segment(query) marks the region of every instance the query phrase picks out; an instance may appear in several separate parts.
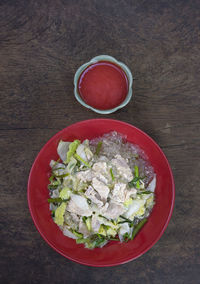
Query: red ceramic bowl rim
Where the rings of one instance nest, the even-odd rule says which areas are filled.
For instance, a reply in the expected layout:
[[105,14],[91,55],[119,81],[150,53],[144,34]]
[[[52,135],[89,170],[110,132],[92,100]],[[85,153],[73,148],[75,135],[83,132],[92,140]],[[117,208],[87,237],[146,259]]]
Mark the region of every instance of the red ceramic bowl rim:
[[[69,259],[80,264],[97,267],[106,267],[115,266],[126,263],[138,258],[146,252],[160,239],[167,227],[171,218],[174,207],[175,197],[175,185],[173,176],[171,168],[167,159],[165,155],[161,149],[155,141],[147,134],[143,131],[136,127],[128,123],[119,120],[109,119],[105,119],[101,118],[103,119],[92,119],[80,121],[72,124],[63,129],[52,136],[39,152],[36,157],[31,168],[28,180],[27,195],[29,209],[35,226],[42,237],[50,246],[60,254]],[[75,259],[72,257],[65,254],[65,253],[58,249],[49,240],[43,233],[39,226],[38,226],[36,221],[32,210],[29,191],[32,173],[36,163],[39,157],[45,150],[46,146],[52,142],[55,138],[67,130],[65,129],[72,126],[72,125],[79,124],[84,124],[85,122],[89,122],[91,121],[104,121],[117,122],[133,128],[140,133],[147,137],[154,145],[159,151],[165,160],[166,163],[169,171],[172,184],[172,200],[170,209],[168,217],[165,223],[157,237],[153,240],[151,244],[139,254],[135,257],[131,258],[131,257],[126,259],[125,261],[116,261],[112,263],[100,265],[90,263]]]

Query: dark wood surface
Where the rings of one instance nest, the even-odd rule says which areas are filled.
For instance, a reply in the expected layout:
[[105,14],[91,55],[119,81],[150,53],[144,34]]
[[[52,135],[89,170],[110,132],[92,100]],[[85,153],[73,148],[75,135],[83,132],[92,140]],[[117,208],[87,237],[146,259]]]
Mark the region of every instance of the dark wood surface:
[[[1,196],[0,200],[1,210],[0,214],[1,222],[1,283],[133,283],[200,283],[199,272],[200,268],[199,249],[199,229],[200,181],[199,146],[200,42],[200,1],[180,1],[122,0],[108,1],[104,0],[94,1],[87,0],[11,1],[0,1],[0,78],[1,106]],[[97,268],[80,265],[64,258],[47,245],[34,227],[27,204],[27,182],[30,169],[37,154],[43,145],[58,131],[71,124],[81,120],[101,117],[117,119],[133,124],[148,133],[161,147],[169,160],[175,178],[176,192],[175,208],[170,223],[161,239],[146,253],[138,259],[120,266],[107,268]],[[113,114],[102,116],[84,108],[75,100],[73,93],[73,76],[79,66],[93,57],[101,54],[109,54],[126,63],[130,68],[135,78],[134,85],[134,97],[125,108]]]

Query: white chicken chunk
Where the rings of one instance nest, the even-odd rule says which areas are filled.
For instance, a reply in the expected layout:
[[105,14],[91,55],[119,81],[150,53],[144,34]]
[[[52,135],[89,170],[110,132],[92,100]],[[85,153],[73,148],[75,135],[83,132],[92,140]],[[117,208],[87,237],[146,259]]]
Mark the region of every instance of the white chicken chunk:
[[71,213],[72,221],[76,224],[78,224],[80,220],[80,218],[77,214]]
[[97,177],[100,180],[105,183],[108,183],[108,179],[107,178],[109,175],[107,164],[106,162],[98,162],[94,164],[92,168],[93,172],[93,177]]
[[96,162],[93,166],[92,168],[94,171],[102,174],[105,175],[107,174],[107,163],[105,162]]
[[99,209],[99,213],[102,215],[104,215],[104,214],[106,211],[109,205],[109,204],[110,203],[106,202],[103,207]]
[[127,200],[131,197],[135,197],[137,193],[137,190],[133,187],[131,188],[126,190],[125,193],[125,200]]
[[103,202],[102,201],[98,199],[98,195],[100,197],[98,193],[96,192],[92,186],[89,186],[86,191],[85,194],[86,197],[90,199],[93,203],[97,204],[98,207],[102,207],[103,206]]
[[116,185],[115,183],[114,189],[112,191],[112,199],[118,202],[123,202],[121,203],[125,202],[126,198],[126,194],[125,192],[126,188],[126,184],[122,183],[117,183]]
[[89,169],[85,171],[81,171],[76,174],[76,177],[80,180],[84,182],[91,182],[94,177],[96,177],[101,181],[104,183],[108,183],[108,181],[106,177],[99,173],[92,170],[93,169]]
[[114,159],[111,160],[111,164],[116,167],[116,168],[118,172],[123,178],[129,182],[133,179],[133,175],[130,168],[129,167],[125,159],[120,155],[116,155]]
[[97,192],[98,192],[100,196],[102,201],[105,202],[107,198],[109,193],[109,189],[108,186],[97,178],[96,177],[92,179],[92,185]]
[[72,213],[75,213],[81,216],[88,216],[92,215],[92,211],[89,206],[86,199],[82,196],[74,194],[71,194],[71,198],[68,204],[67,205],[66,210]]
[[105,184],[109,183],[108,182],[108,179],[103,175],[99,173],[93,171],[92,174],[94,179],[94,177],[95,177],[99,180]]
[[80,180],[84,182],[91,182],[93,177],[92,171],[93,170],[89,169],[85,171],[81,171],[76,174],[76,177]]
[[120,216],[118,215],[122,215],[126,210],[122,204],[120,203],[116,203],[118,202],[111,201],[109,204],[108,208],[107,208],[106,212],[104,212],[103,216],[104,216],[109,219],[116,219]]

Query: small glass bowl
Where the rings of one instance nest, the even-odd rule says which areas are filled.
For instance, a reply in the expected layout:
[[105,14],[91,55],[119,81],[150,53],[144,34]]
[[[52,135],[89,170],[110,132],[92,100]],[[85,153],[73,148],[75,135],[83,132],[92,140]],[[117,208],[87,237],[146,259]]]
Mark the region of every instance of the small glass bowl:
[[[121,62],[116,60],[114,57],[106,55],[101,55],[93,58],[88,62],[80,66],[77,70],[74,77],[74,94],[77,101],[85,107],[90,109],[95,112],[101,114],[109,114],[114,112],[121,108],[122,108],[128,104],[132,96],[132,88],[133,78],[130,70],[125,64]],[[78,86],[79,78],[82,73],[86,68],[92,64],[99,62],[100,61],[106,61],[111,62],[119,66],[125,73],[127,77],[128,81],[128,91],[125,100],[120,104],[114,108],[110,109],[103,110],[97,109],[85,103],[79,94],[78,90]]]

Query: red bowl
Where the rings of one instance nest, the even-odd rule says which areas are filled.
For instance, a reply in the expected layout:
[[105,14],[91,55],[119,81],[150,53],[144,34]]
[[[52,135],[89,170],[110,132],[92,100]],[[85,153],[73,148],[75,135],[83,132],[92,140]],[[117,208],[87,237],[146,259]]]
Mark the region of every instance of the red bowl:
[[[174,205],[175,193],[175,189],[173,177],[168,161],[160,148],[149,136],[139,129],[129,124],[120,121],[109,119],[94,119],[79,122],[67,127],[52,137],[41,150],[37,156],[31,169],[28,182],[28,202],[31,215],[35,225],[41,235],[50,246],[62,255],[69,259],[82,264],[92,266],[113,266],[125,263],[134,259],[140,256],[150,249],[159,239],[164,232],[168,224],[171,217]],[[156,196],[156,203],[150,216],[148,221],[135,238],[134,240],[124,243],[113,241],[102,248],[96,248],[93,250],[85,249],[82,244],[77,244],[74,240],[64,236],[58,227],[53,221],[49,209],[49,205],[47,201],[48,197],[48,191],[47,186],[49,182],[50,170],[49,163],[51,159],[58,160],[57,149],[58,143],[61,139],[65,141],[72,141],[75,139],[85,140],[84,139],[91,139],[97,137],[114,130],[122,134],[126,135],[129,142],[139,145],[146,153],[157,175]]]

